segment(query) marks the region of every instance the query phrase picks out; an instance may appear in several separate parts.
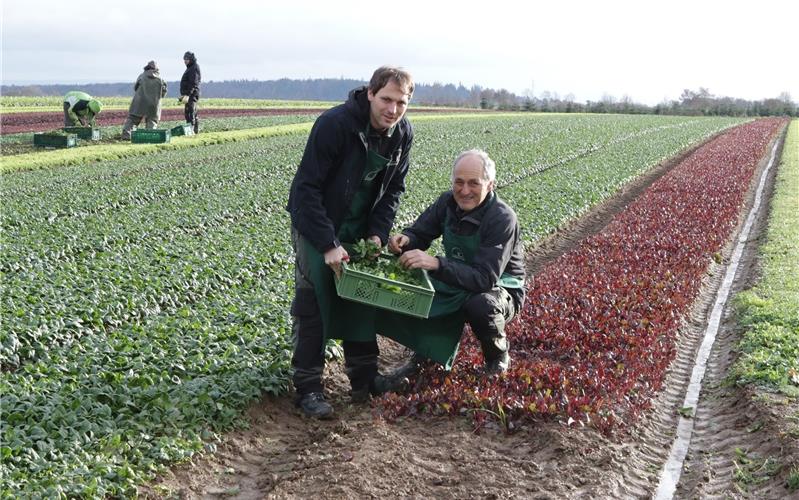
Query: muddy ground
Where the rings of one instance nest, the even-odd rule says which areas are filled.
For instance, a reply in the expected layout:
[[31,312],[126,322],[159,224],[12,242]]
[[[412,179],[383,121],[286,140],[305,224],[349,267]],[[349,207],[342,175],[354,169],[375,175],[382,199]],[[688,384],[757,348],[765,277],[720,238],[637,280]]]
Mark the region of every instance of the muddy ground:
[[[225,498],[514,498],[537,499],[587,498],[650,498],[655,490],[675,432],[678,415],[702,332],[725,268],[716,263],[709,271],[703,291],[680,335],[679,350],[662,391],[650,409],[628,433],[606,436],[590,428],[571,428],[557,422],[543,422],[522,426],[509,435],[496,426],[475,433],[470,419],[409,418],[390,423],[374,416],[371,407],[348,403],[348,384],[341,365],[333,362],[326,369],[327,393],[336,411],[336,418],[327,422],[305,419],[293,408],[291,396],[265,398],[248,410],[249,429],[227,433],[215,451],[172,468],[139,492],[147,498]],[[723,384],[739,335],[727,313],[709,361],[696,414],[694,435],[676,498],[791,498],[785,484],[791,467],[799,467],[799,404],[764,404],[767,394],[756,394]],[[579,240],[602,229],[611,217],[684,157],[688,152],[663,164],[572,225],[531,251],[528,263],[531,273],[574,246]],[[733,292],[751,284],[757,277],[756,249],[767,213],[766,205],[752,234]],[[402,363],[404,353],[398,345],[381,339],[381,360],[384,370]],[[775,173],[770,174],[767,196],[769,200]],[[740,473],[751,466],[752,481]],[[741,454],[753,460],[742,464]],[[729,244],[725,257],[733,250]]]

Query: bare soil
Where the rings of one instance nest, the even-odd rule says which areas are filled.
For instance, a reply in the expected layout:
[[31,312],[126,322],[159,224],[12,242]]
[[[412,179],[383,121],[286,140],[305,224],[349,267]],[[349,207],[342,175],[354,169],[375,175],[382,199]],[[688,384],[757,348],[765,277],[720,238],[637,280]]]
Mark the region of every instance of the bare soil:
[[[702,332],[724,270],[721,264],[710,269],[702,294],[680,334],[679,350],[663,390],[644,417],[626,433],[608,437],[589,427],[576,428],[549,421],[523,426],[508,435],[497,426],[475,433],[469,418],[406,418],[390,424],[375,415],[369,406],[349,404],[347,379],[340,364],[331,362],[326,369],[327,394],[337,413],[333,420],[317,421],[302,417],[293,406],[291,396],[265,398],[248,410],[249,428],[225,434],[215,453],[208,453],[173,467],[139,492],[147,498],[396,498],[514,498],[537,499],[587,498],[650,498],[655,490],[676,429],[677,418]],[[676,498],[787,498],[790,494],[784,486],[790,466],[799,466],[799,447],[789,431],[785,415],[799,415],[799,408],[762,403],[762,397],[721,383],[734,356],[733,348],[740,334],[728,319],[722,327],[710,363],[696,416],[696,431]],[[622,190],[610,200],[529,252],[530,273],[573,247],[579,240],[599,231],[634,198],[696,148],[657,167]],[[735,482],[735,448],[744,449],[749,456],[771,457],[781,464],[779,471],[755,484]],[[747,263],[736,280],[736,291],[752,282],[756,274],[755,252],[766,214],[764,209],[747,250]],[[393,368],[403,362],[403,348],[381,338],[381,369]],[[723,257],[730,256],[731,243]]]

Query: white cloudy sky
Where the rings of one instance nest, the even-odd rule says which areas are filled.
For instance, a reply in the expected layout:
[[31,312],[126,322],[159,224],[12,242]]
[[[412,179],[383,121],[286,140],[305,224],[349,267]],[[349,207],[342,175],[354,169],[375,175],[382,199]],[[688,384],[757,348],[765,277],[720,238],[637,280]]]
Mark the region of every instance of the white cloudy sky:
[[166,79],[178,80],[183,73],[182,54],[186,49],[196,52],[205,80],[339,77],[367,79],[378,65],[395,64],[409,69],[419,83],[459,83],[505,89],[518,94],[551,92],[563,97],[570,94],[578,101],[597,100],[606,95],[651,104],[678,98],[683,89],[708,88],[712,94],[756,100],[789,92],[794,101],[799,100],[799,65],[796,58],[799,27],[799,3],[789,0],[728,1],[674,0],[651,2],[644,0],[547,0],[422,1],[286,0],[275,2],[224,0],[102,2],[95,0],[2,0],[2,83],[75,83],[133,81],[149,59],[157,60]]

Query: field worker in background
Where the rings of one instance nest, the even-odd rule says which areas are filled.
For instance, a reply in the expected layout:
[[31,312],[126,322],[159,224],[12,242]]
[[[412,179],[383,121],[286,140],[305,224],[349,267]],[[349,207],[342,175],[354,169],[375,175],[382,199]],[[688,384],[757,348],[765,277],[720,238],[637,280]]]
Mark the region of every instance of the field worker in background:
[[324,397],[322,380],[326,339],[342,339],[346,372],[351,384],[352,402],[365,402],[373,395],[383,392],[377,364],[379,355],[373,319],[375,308],[339,298],[335,292],[334,273],[340,273],[342,262],[349,260],[348,251],[341,245],[367,238],[383,247],[387,242],[405,185],[414,130],[404,114],[415,89],[411,75],[401,68],[385,66],[375,71],[368,85],[351,91],[346,102],[323,113],[315,122],[291,186],[287,209],[290,213],[292,239],[295,252],[295,296],[292,304],[294,352],[292,361],[293,381],[297,395],[296,404],[306,416],[329,419],[334,411]]
[[161,99],[167,94],[167,83],[161,78],[155,61],[149,61],[135,83],[134,88],[135,93],[129,109],[129,116],[123,127],[122,138],[127,140],[131,139],[131,132],[144,117],[147,129],[156,129],[161,115]]
[[70,91],[65,95],[63,105],[65,120],[65,126],[96,126],[96,115],[101,111],[102,107],[101,102],[93,98],[87,93],[79,91]]
[[[482,348],[486,373],[490,375],[504,373],[510,367],[509,346],[505,333],[505,326],[523,306],[525,295],[525,264],[519,226],[515,212],[495,192],[496,165],[483,150],[473,149],[461,153],[454,162],[451,175],[451,190],[444,193],[415,220],[414,224],[389,239],[389,251],[400,255],[399,262],[407,268],[427,269],[436,291],[428,319],[413,318],[393,313],[382,313],[384,318],[377,330],[416,351],[410,361],[387,378],[390,390],[403,386],[403,379],[417,372],[425,360],[432,359],[448,366],[455,357],[465,321],[469,323]],[[438,237],[442,237],[445,255],[434,256],[425,252]]]
[[188,51],[183,55],[183,60],[186,67],[180,83],[180,93],[179,102],[184,103],[184,114],[186,122],[192,125],[195,134],[199,133],[199,123],[197,115],[197,103],[200,97],[201,72],[196,57],[193,52]]

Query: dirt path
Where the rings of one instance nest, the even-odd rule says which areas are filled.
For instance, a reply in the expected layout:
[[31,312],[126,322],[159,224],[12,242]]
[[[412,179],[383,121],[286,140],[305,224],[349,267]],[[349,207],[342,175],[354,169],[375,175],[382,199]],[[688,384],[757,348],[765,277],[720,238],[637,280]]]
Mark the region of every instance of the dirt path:
[[[348,383],[339,364],[331,364],[326,370],[327,388],[337,412],[336,420],[321,422],[305,419],[296,412],[289,397],[266,398],[249,410],[250,429],[228,433],[216,452],[175,467],[140,492],[146,497],[210,498],[382,498],[386,497],[559,499],[564,498],[649,498],[655,489],[672,441],[680,407],[707,316],[722,275],[722,266],[716,265],[710,272],[702,294],[680,336],[678,353],[663,391],[653,403],[653,407],[628,434],[609,438],[589,428],[569,428],[558,423],[544,422],[524,426],[507,435],[497,427],[474,433],[469,419],[408,418],[390,424],[374,416],[368,406],[350,406],[347,396]],[[730,445],[775,457],[781,440],[778,429],[738,390],[718,385],[726,372],[738,334],[725,323],[711,361],[696,419],[696,438],[677,498],[715,497],[784,498],[787,492],[780,484],[780,477],[770,478],[748,493],[736,492],[728,471],[714,459],[728,460]],[[602,229],[614,214],[692,151],[688,151],[626,187],[622,192],[531,252],[529,266],[532,272],[573,247],[579,240]],[[397,345],[381,339],[381,369],[401,363],[404,351]],[[751,263],[738,278],[739,286],[750,281],[754,269]],[[799,459],[799,452],[783,447],[781,459]]]

